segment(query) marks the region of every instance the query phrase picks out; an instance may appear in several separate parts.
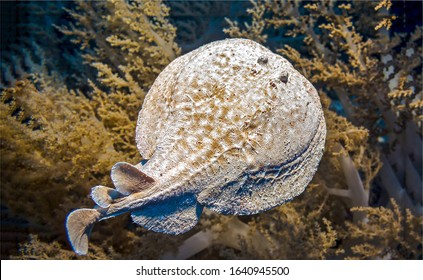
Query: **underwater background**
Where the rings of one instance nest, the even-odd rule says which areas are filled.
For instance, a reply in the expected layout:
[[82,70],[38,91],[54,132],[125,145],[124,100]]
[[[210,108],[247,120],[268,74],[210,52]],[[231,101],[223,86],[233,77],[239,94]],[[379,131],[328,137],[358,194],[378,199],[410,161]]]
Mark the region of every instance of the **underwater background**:
[[[171,1],[110,0],[102,1],[1,1],[0,161],[1,167],[1,259],[369,259],[422,259],[422,208],[422,130],[423,112],[422,89],[422,1]],[[327,138],[324,155],[316,175],[304,193],[290,202],[260,214],[249,216],[225,216],[206,210],[196,227],[187,233],[175,236],[151,232],[133,224],[128,214],[95,225],[87,257],[74,254],[67,240],[64,224],[67,213],[76,208],[94,206],[89,197],[90,188],[97,185],[111,186],[110,170],[114,163],[121,161],[135,163],[142,160],[135,145],[135,124],[145,95],[159,73],[175,58],[207,43],[230,37],[248,38],[260,43],[289,60],[318,90],[324,110],[327,126]]]

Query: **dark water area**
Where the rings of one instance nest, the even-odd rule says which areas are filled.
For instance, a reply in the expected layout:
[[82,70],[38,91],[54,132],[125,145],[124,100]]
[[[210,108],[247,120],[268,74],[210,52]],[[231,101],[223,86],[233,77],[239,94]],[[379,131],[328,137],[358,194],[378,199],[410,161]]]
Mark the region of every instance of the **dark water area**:
[[393,27],[392,25],[391,33],[399,32],[401,33],[405,32],[406,33],[413,32],[416,26],[422,26],[422,19],[423,1],[407,1],[393,1],[391,10],[392,14],[393,14],[399,17],[399,20],[393,22]]
[[[64,77],[64,83],[71,88],[78,87],[87,90],[86,86],[78,81],[85,76],[93,78],[89,68],[84,65],[75,45],[52,25],[63,26],[76,23],[63,9],[72,9],[76,5],[71,1],[1,1],[1,29],[0,33],[1,41],[1,51],[0,56],[2,67],[2,87],[7,86],[23,73],[28,72],[35,65],[45,64],[50,72],[59,68]],[[164,1],[170,8],[170,21],[178,30],[176,40],[184,54],[205,44],[229,37],[222,31],[229,26],[225,20],[226,18],[240,22],[248,22],[249,18],[246,9],[253,7],[249,1],[174,1]],[[418,26],[422,26],[422,1],[394,1],[390,12],[400,18],[393,22],[390,33],[410,33]],[[289,38],[283,35],[286,30],[282,29],[268,30],[264,33],[268,36],[267,45],[270,49],[274,50],[285,44],[301,49],[303,37]],[[47,61],[41,61],[43,56],[48,57]],[[43,51],[42,56],[39,51]]]

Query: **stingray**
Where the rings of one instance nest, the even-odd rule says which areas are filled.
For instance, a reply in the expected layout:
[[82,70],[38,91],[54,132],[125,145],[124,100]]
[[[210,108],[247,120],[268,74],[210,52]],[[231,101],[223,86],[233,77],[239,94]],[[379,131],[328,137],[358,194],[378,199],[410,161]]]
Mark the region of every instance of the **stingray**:
[[136,141],[140,154],[146,160],[134,165],[123,162],[116,163],[111,170],[111,178],[115,187],[96,186],[91,189],[91,196],[96,205],[94,209],[78,209],[68,215],[66,225],[69,239],[76,254],[86,254],[88,249],[88,238],[95,222],[129,212],[133,222],[149,230],[175,235],[185,233],[196,225],[204,207],[225,215],[250,215],[264,211],[287,202],[302,193],[315,173],[323,153],[326,131],[324,118],[318,94],[312,84],[285,59],[255,42],[245,39],[227,39],[205,45],[174,60],[158,76],[147,95],[139,115],[136,130]]

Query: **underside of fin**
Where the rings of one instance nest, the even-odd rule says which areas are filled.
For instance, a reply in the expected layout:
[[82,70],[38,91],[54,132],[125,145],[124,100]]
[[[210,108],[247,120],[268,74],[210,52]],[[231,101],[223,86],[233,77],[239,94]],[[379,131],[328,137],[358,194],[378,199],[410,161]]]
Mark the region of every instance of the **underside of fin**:
[[67,218],[66,222],[66,226],[69,240],[75,252],[80,255],[84,255],[87,254],[88,248],[88,238],[95,222],[99,220],[101,213],[94,209],[79,209],[70,213]]
[[151,203],[147,205],[142,209],[131,213],[131,216],[134,222],[143,227],[149,230],[170,234],[180,234],[186,232],[196,225],[203,209],[201,205],[197,203],[195,196],[192,194],[182,194],[179,196],[170,198],[163,201]]
[[91,189],[91,197],[95,203],[99,206],[103,208],[106,208],[112,204],[114,200],[120,198],[124,197],[124,195],[112,188],[107,187],[103,186],[96,186]]
[[148,189],[154,185],[155,180],[142,172],[134,166],[128,163],[123,162],[119,162],[114,165],[111,172],[111,177],[114,184],[117,190],[124,195],[128,195],[135,192],[139,192]]

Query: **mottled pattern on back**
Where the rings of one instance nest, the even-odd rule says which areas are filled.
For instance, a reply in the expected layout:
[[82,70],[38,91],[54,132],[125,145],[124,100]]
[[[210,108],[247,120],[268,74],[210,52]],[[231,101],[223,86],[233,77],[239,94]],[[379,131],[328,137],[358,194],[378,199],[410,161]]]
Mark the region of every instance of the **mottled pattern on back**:
[[[152,157],[141,171],[161,181],[160,188],[181,192],[188,189],[198,194],[201,202],[219,212],[246,214],[272,207],[302,192],[314,173],[322,153],[325,131],[323,117],[317,93],[310,83],[292,67],[289,62],[258,44],[248,40],[232,39],[209,44],[176,60],[163,71],[156,81],[147,97],[138,121],[137,142],[140,146],[149,144],[148,150]],[[310,162],[303,161],[311,157],[317,159]],[[295,173],[294,177],[285,175]]]
[[136,131],[137,146],[145,161],[135,165],[124,162],[117,162],[110,172],[115,189],[104,186],[94,186],[91,191],[91,197],[97,205],[94,209],[77,209],[68,215],[66,224],[69,240],[77,254],[86,254],[88,249],[88,237],[94,224],[98,221],[129,212],[134,223],[153,231],[171,234],[180,234],[188,231],[197,224],[204,206],[221,213],[241,215],[257,213],[284,203],[302,193],[312,178],[322,156],[326,132],[323,114],[318,95],[313,86],[282,57],[273,53],[255,42],[244,39],[229,39],[208,44],[175,60],[159,75],[146,97],[139,115]]

